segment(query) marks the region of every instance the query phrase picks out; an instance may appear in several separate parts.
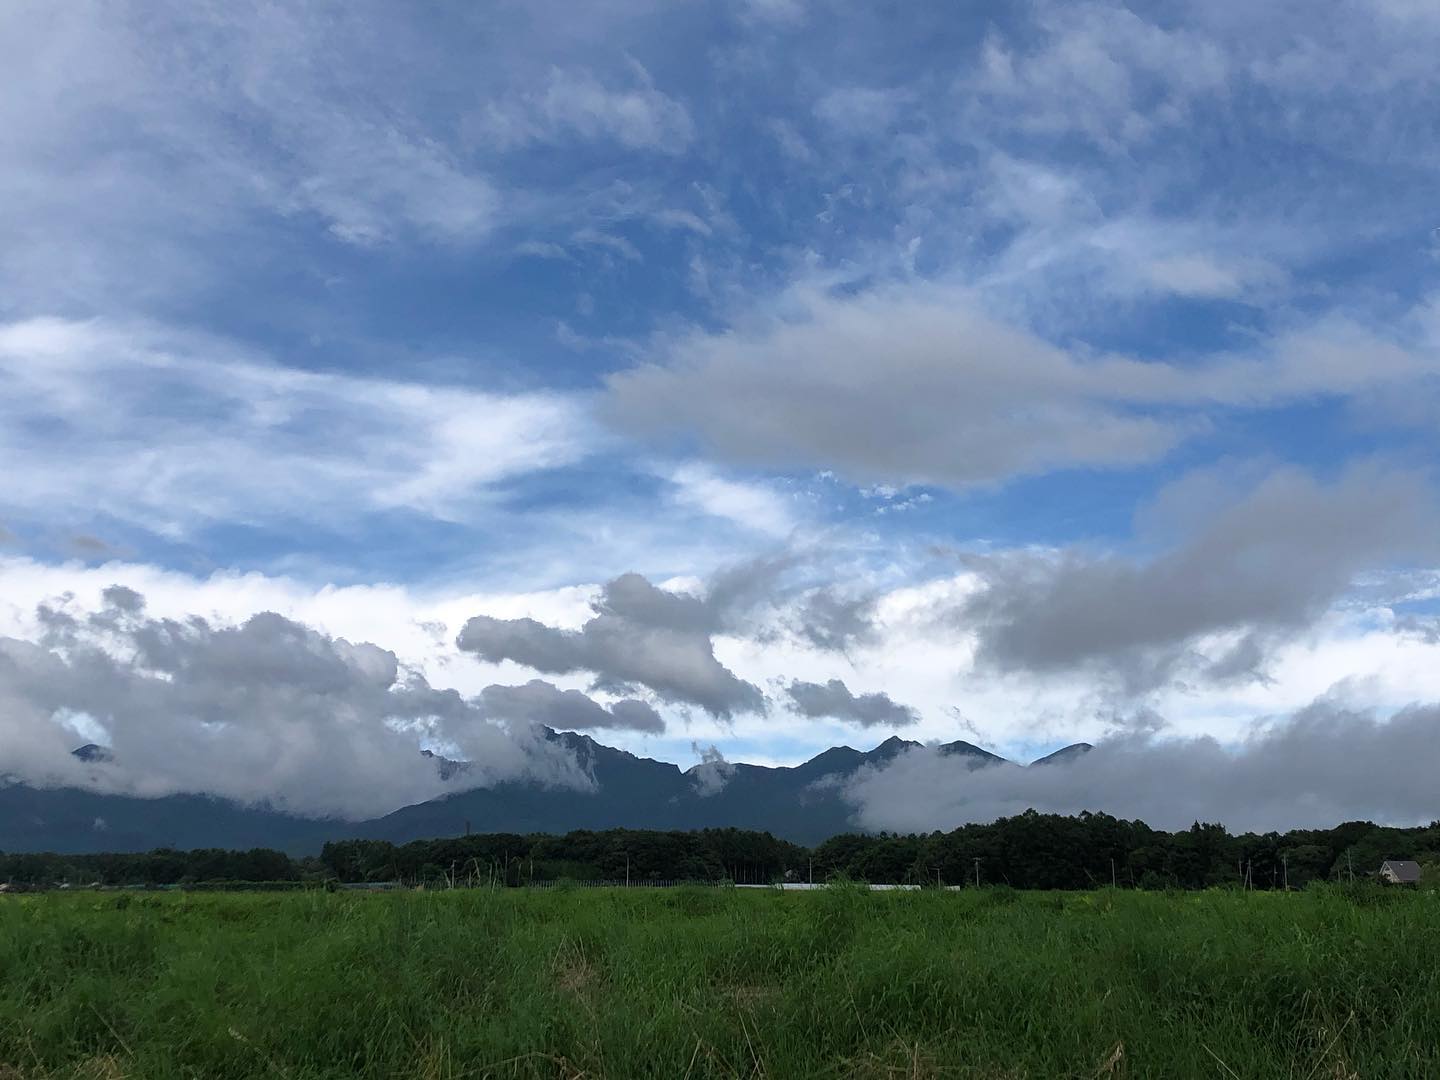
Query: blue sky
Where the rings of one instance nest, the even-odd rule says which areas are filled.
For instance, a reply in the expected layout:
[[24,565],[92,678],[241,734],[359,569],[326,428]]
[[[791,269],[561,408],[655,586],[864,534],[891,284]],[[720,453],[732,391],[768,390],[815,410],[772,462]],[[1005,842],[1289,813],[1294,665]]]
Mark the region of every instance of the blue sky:
[[[97,610],[106,584],[137,588],[155,615],[236,624],[271,608],[335,640],[371,641],[462,696],[540,678],[611,704],[644,701],[666,730],[615,728],[601,736],[682,763],[712,743],[734,757],[791,762],[836,741],[879,742],[856,712],[807,716],[786,688],[797,680],[889,695],[915,738],[975,738],[1018,756],[1140,725],[1227,739],[1325,696],[1383,712],[1435,695],[1436,513],[1432,465],[1440,406],[1439,13],[1421,0],[1344,0],[1317,17],[1313,5],[1049,3],[901,7],[800,0],[519,5],[16,3],[0,17],[0,496],[0,568],[13,640],[37,641],[36,603]],[[455,641],[470,617],[532,618],[553,633],[578,633],[625,573],[707,606],[694,656],[757,688],[764,707],[727,711],[657,668],[620,678],[594,653],[539,668],[504,634],[469,656]],[[845,599],[866,627],[841,646],[815,646],[814,598]],[[611,628],[642,653],[660,625],[627,613]],[[733,603],[719,593],[745,566],[753,587]]]

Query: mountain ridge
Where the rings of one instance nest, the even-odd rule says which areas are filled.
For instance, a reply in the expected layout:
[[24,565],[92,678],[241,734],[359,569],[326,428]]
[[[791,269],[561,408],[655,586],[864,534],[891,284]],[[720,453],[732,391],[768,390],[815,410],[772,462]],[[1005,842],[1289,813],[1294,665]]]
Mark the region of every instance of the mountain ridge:
[[[606,745],[583,733],[544,728],[545,738],[568,749],[595,785],[589,791],[512,780],[489,787],[460,789],[362,821],[301,817],[261,804],[244,804],[205,794],[183,793],[151,798],[101,793],[87,788],[39,788],[0,779],[0,850],[80,852],[212,847],[271,847],[294,853],[312,853],[328,840],[363,838],[401,842],[473,831],[529,833],[622,827],[674,830],[720,827],[755,829],[807,844],[854,829],[851,806],[842,797],[843,781],[863,767],[882,764],[923,744],[893,735],[866,752],[849,746],[833,746],[794,766],[768,766],[716,760],[687,768]],[[965,770],[1010,762],[976,745],[959,740],[934,747]],[[443,780],[464,776],[470,765],[425,748]],[[115,761],[109,749],[88,743],[72,752],[80,760],[101,769]],[[1090,750],[1089,745],[1077,742],[1031,764],[1068,760]]]

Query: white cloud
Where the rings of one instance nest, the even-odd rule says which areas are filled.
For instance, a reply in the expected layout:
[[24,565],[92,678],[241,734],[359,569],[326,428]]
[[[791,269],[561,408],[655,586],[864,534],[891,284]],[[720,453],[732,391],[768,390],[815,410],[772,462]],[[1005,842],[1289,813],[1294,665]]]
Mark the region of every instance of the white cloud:
[[1107,4],[1042,4],[1037,7],[1039,42],[1015,48],[995,36],[987,41],[977,75],[966,82],[965,93],[978,95],[970,116],[989,124],[1008,123],[1039,133],[1081,133],[1112,149],[1147,137],[1157,128],[1182,124],[1195,96],[1223,93],[1228,77],[1228,56],[1207,36],[1184,28],[1164,29],[1124,8]]
[[714,517],[724,518],[743,528],[781,539],[793,534],[800,521],[794,498],[788,498],[761,482],[730,480],[711,467],[695,461],[675,467],[667,473],[667,479],[675,486],[671,498],[680,505]]
[[1239,296],[1250,286],[1269,284],[1279,276],[1277,269],[1260,260],[1221,261],[1204,254],[1178,254],[1157,258],[1144,267],[1143,275],[1158,288],[1178,295],[1208,298],[1229,298]]
[[628,240],[623,237],[591,227],[587,227],[576,231],[572,238],[573,242],[580,245],[609,251],[629,261],[641,261],[642,257],[638,249]]
[[275,367],[225,343],[155,327],[38,319],[0,326],[0,440],[9,470],[0,504],[62,517],[67,507],[106,514],[163,531],[184,531],[196,522],[328,518],[399,507],[438,518],[463,519],[483,502],[486,486],[527,472],[572,462],[585,453],[586,424],[576,403],[553,395],[494,395],[456,387],[431,386]]
[[543,89],[490,104],[475,122],[477,128],[502,149],[534,142],[551,142],[574,136],[594,140],[612,140],[624,147],[676,154],[684,150],[694,136],[694,124],[684,106],[656,88],[642,66],[631,64],[632,86],[612,90],[590,72],[552,69]]
[[490,181],[465,169],[452,153],[428,138],[408,135],[392,127],[369,127],[356,123],[349,131],[331,132],[315,147],[313,172],[298,179],[281,205],[301,211],[314,211],[327,221],[330,231],[342,241],[365,246],[388,242],[408,228],[428,240],[462,242],[484,238],[496,225],[501,211],[501,195]]

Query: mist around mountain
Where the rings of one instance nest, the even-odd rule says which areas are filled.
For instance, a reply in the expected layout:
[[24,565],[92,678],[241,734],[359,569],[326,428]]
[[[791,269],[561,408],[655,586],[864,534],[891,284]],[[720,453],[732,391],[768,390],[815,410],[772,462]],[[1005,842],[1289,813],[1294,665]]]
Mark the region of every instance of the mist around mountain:
[[[729,827],[766,831],[795,843],[812,844],[856,828],[853,805],[843,798],[843,784],[864,766],[880,766],[921,744],[892,736],[869,751],[835,746],[794,767],[770,767],[713,759],[683,770],[674,764],[637,756],[598,742],[587,735],[545,729],[545,737],[572,755],[594,784],[586,789],[550,787],[524,781],[459,791],[366,821],[298,817],[263,805],[247,805],[198,793],[141,798],[78,788],[38,788],[18,783],[0,784],[0,850],[74,853],[208,847],[236,848],[269,847],[297,854],[316,852],[327,839],[376,839],[402,842],[474,832],[562,833],[577,829],[628,828],[670,830]],[[970,770],[1006,760],[966,741],[957,741],[936,748],[942,756],[954,759],[957,782]],[[468,764],[425,751],[443,777],[462,786]],[[82,760],[102,768],[111,758],[104,748],[87,744],[73,752]],[[1042,760],[1049,761],[1089,748],[1078,743]]]

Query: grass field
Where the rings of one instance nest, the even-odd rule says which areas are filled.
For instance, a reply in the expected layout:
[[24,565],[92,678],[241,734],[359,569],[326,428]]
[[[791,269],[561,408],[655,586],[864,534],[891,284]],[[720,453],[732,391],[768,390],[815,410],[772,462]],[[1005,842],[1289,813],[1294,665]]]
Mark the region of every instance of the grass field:
[[871,894],[843,887],[804,894],[686,888],[373,894],[171,895],[76,894],[0,897],[0,1077],[339,1077],[1080,1077],[1440,1077],[1440,899],[1430,893],[1018,893],[1005,890]]

